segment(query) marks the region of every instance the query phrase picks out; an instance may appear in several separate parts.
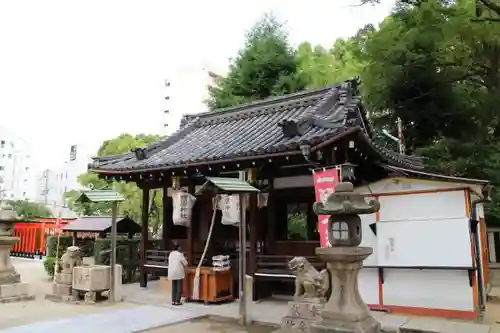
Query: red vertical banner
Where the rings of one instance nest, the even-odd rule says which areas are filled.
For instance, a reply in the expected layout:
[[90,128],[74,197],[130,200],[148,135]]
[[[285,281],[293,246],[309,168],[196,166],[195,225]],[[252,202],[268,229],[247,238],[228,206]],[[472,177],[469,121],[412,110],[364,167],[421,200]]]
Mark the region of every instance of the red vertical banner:
[[[339,173],[337,168],[318,170],[313,171],[313,177],[316,199],[316,201],[320,201],[324,202],[329,195],[334,192],[334,187],[339,181]],[[320,247],[329,247],[328,234],[327,225],[329,216],[325,215],[319,215],[318,218],[318,230],[320,237]]]

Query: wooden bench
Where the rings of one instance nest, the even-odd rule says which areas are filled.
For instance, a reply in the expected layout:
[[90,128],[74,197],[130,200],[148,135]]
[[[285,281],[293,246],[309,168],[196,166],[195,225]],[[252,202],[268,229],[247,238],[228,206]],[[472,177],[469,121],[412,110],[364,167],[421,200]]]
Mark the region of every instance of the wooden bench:
[[[146,250],[146,262],[144,266],[146,273],[150,273],[154,279],[161,276],[168,276],[168,258],[171,251],[165,250],[150,249],[152,250]],[[200,255],[196,255],[194,258],[196,262],[192,264],[197,264],[200,259]]]
[[162,250],[146,250],[146,262],[144,266],[145,272],[150,273],[153,277],[162,276],[167,276],[168,272],[168,258],[170,251]]
[[[292,283],[294,283],[295,275],[288,268],[288,262],[295,256],[271,255],[257,255],[257,266],[254,275],[254,287],[253,300],[256,301],[263,298],[272,296],[273,290],[273,281],[279,282],[281,284],[287,283],[290,289]],[[318,271],[320,271],[325,268],[326,264],[316,257],[312,256],[305,257]]]

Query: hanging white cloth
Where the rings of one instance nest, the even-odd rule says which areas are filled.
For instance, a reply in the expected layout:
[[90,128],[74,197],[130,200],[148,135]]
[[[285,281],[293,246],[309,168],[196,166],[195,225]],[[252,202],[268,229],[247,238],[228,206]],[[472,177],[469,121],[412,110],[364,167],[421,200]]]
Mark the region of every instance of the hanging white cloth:
[[172,194],[173,206],[173,225],[180,225],[184,226],[189,227],[190,225],[192,214],[192,209],[197,198],[187,192],[181,191],[176,191]]
[[220,196],[220,200],[218,201],[219,207],[222,213],[221,223],[227,225],[238,225],[240,222],[240,196],[236,194],[237,195],[230,195],[224,194]]

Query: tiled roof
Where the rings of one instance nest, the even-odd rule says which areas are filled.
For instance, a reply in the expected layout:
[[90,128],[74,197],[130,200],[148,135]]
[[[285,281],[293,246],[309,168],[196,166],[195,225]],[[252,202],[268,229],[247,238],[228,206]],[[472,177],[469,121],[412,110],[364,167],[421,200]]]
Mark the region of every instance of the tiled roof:
[[[111,216],[84,216],[78,218],[74,221],[66,225],[61,230],[66,231],[89,232],[110,232],[111,228]],[[141,226],[129,218],[127,217],[117,217],[117,232],[120,233],[139,233],[141,230]]]
[[[253,103],[186,117],[181,125],[181,129],[168,138],[146,147],[121,155],[94,159],[93,171],[136,171],[154,169],[166,169],[233,159],[237,157],[266,155],[289,151],[298,151],[303,143],[312,146],[348,133],[359,131],[371,142],[371,130],[362,107],[360,99],[357,95],[357,80],[352,80],[341,84],[263,100]],[[420,160],[381,149],[380,153],[398,165],[405,167],[413,166],[417,168],[423,167]]]

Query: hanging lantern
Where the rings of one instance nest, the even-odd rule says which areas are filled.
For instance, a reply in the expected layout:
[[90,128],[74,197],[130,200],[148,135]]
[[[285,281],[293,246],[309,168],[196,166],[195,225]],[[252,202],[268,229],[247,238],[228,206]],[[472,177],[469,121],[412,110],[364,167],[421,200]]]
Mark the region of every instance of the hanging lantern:
[[348,181],[353,181],[355,178],[355,169],[356,165],[347,162],[338,166],[340,170],[340,180],[341,182]]
[[172,196],[173,210],[173,225],[180,225],[188,227],[190,226],[191,219],[192,215],[192,211],[196,198],[192,195],[186,192],[182,191],[175,191]]
[[219,208],[222,213],[221,223],[225,225],[232,225],[237,226],[240,222],[240,195],[233,195],[221,194],[219,201]]

